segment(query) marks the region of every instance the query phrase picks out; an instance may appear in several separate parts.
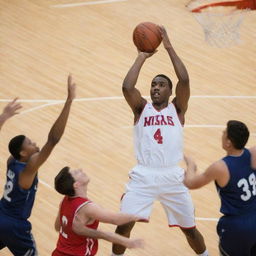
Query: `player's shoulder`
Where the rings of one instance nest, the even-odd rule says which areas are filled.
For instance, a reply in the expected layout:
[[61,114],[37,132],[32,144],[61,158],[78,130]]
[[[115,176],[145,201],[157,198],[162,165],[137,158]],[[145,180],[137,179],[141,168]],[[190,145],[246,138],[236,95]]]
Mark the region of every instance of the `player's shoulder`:
[[256,146],[252,147],[248,149],[252,156],[256,157]]
[[228,170],[226,165],[224,161],[221,159],[219,160],[218,160],[214,162],[208,167],[208,171],[211,171],[216,172],[221,174],[222,173],[227,171]]
[[80,205],[81,206],[77,209],[77,213],[78,212],[82,213],[86,215],[90,215],[94,213],[100,209],[99,205],[98,205],[95,203],[91,201],[85,201],[84,203]]

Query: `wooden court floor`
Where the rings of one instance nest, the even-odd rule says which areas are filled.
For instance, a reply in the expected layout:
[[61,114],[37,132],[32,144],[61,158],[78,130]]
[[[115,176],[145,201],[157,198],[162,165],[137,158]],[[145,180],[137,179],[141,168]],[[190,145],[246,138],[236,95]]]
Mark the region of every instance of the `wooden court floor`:
[[[119,211],[119,200],[128,179],[127,173],[135,164],[132,134],[132,114],[122,96],[121,88],[122,80],[135,58],[137,53],[132,41],[132,30],[139,22],[150,21],[165,25],[175,49],[184,62],[190,74],[191,86],[191,97],[186,118],[185,135],[185,152],[196,159],[199,171],[203,171],[209,164],[223,156],[220,139],[224,126],[229,119],[237,119],[247,123],[252,133],[248,145],[254,145],[256,133],[255,119],[256,87],[256,12],[246,13],[241,29],[241,43],[232,47],[220,49],[205,44],[202,28],[185,8],[186,0],[131,0],[92,4],[97,1],[55,0],[0,0],[0,72],[0,108],[2,109],[8,100],[18,96],[23,106],[22,112],[7,122],[1,131],[0,148],[0,192],[2,193],[5,181],[6,163],[8,156],[7,144],[12,137],[18,134],[24,134],[41,146],[46,141],[48,132],[59,113],[66,95],[66,77],[71,72],[77,85],[77,99],[74,103],[64,136],[49,159],[39,171],[40,184],[31,218],[34,234],[40,255],[49,256],[56,245],[57,237],[53,225],[61,197],[53,188],[53,179],[60,169],[66,165],[84,168],[92,179],[89,188],[89,197],[104,207],[115,211]],[[181,232],[176,228],[168,228],[166,217],[159,203],[155,203],[149,224],[138,223],[131,236],[144,238],[147,244],[144,249],[127,251],[127,256],[189,256],[193,254]],[[197,225],[204,237],[211,256],[218,256],[217,244],[218,240],[215,230],[219,211],[219,199],[212,183],[204,188],[191,192],[196,209]],[[145,96],[149,95],[149,86],[153,76],[161,72],[170,76],[175,84],[177,80],[166,52],[161,44],[158,52],[146,62],[142,69],[138,82],[138,87]],[[111,244],[100,240],[99,256],[110,256]],[[114,226],[103,224],[100,228],[114,232]],[[11,255],[5,248],[0,254],[4,256]],[[82,2],[88,5],[77,6],[73,5]]]

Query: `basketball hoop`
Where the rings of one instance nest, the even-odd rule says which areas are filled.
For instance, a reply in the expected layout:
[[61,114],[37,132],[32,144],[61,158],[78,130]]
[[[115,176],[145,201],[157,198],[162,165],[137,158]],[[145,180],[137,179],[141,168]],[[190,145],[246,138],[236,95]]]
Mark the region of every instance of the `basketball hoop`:
[[192,0],[187,6],[189,10],[193,13],[196,19],[203,28],[206,42],[212,46],[223,47],[231,46],[240,42],[240,26],[243,20],[244,15],[247,11],[256,9],[256,0],[252,0],[226,1],[218,1],[212,2],[212,0]]

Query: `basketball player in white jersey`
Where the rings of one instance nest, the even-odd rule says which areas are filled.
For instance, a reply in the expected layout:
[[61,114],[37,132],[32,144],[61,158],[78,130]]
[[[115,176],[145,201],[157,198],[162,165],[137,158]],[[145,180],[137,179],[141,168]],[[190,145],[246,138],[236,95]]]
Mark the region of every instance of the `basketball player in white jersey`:
[[[148,103],[146,99],[142,98],[141,94],[135,87],[141,68],[147,58],[152,56],[154,53],[139,52],[137,58],[124,79],[122,90],[125,98],[134,113],[134,141],[137,160],[137,164],[129,174],[130,180],[126,188],[126,192],[121,202],[121,211],[127,213],[143,216],[142,221],[148,221],[150,216],[153,203],[156,200],[160,201],[167,215],[168,223],[170,227],[179,227],[185,235],[190,246],[197,255],[206,256],[208,255],[203,237],[195,227],[194,208],[188,189],[183,185],[184,171],[178,164],[183,158],[183,133],[182,129],[185,120],[184,116],[188,106],[188,102],[190,94],[189,77],[185,66],[177,55],[170,42],[166,31],[164,27],[159,27],[162,36],[163,44],[169,55],[175,70],[178,80],[175,93],[176,95],[171,103],[169,103],[169,98],[172,94],[172,82],[166,75],[158,75],[152,80],[150,92],[152,103]],[[132,222],[125,225],[117,226],[116,233],[129,237],[135,222]],[[112,256],[123,256],[125,251],[124,247],[120,245],[114,244],[113,249]]]

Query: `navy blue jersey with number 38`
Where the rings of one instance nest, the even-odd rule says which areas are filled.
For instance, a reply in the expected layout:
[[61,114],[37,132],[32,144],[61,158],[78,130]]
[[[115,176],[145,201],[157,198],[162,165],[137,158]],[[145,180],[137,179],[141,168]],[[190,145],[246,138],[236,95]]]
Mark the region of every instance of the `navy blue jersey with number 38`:
[[219,187],[217,183],[216,185],[221,201],[221,207],[220,211],[225,215],[243,215],[256,210],[256,170],[252,169],[251,164],[251,155],[249,149],[244,149],[244,150],[241,156],[227,156],[222,159],[226,164],[228,168],[230,176],[230,179],[228,183],[225,187]]

